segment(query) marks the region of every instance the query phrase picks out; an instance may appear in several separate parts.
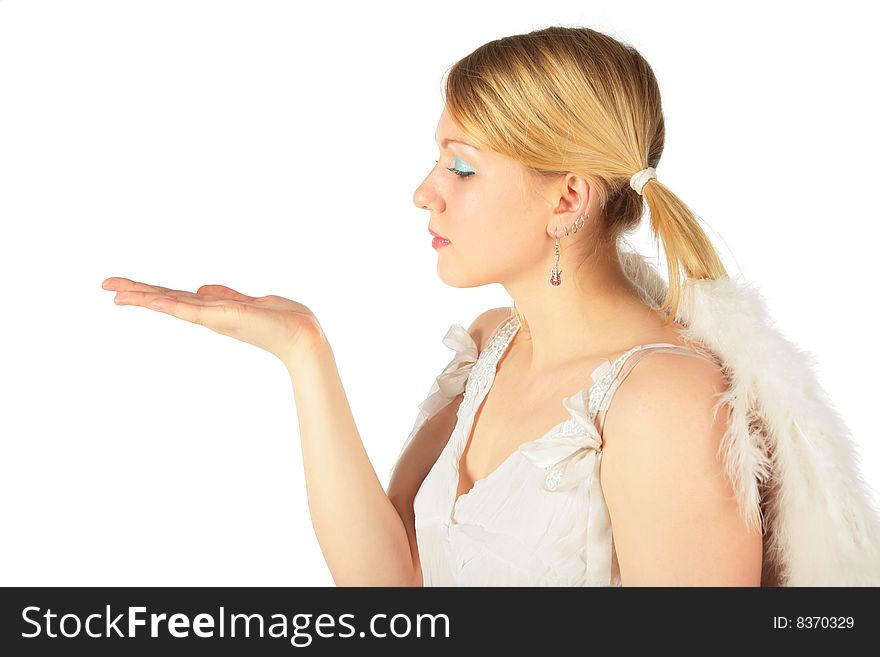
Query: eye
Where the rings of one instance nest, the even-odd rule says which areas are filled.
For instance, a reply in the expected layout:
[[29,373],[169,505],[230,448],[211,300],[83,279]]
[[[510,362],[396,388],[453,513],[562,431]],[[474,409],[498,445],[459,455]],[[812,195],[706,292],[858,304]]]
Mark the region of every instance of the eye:
[[[474,175],[475,171],[463,171],[458,169],[454,167],[451,167],[446,169],[453,173],[461,178],[466,178]],[[439,163],[439,160],[436,160],[435,163]]]

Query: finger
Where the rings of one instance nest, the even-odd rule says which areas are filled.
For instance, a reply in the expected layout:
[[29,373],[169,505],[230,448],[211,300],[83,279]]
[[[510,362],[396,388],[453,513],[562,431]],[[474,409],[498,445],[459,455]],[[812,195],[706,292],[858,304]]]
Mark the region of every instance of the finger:
[[158,298],[163,297],[171,298],[173,300],[184,300],[191,304],[207,306],[212,305],[223,305],[231,301],[215,297],[211,297],[204,295],[177,295],[172,292],[167,294],[162,292],[150,292],[130,290],[118,291],[114,300],[117,305],[136,305],[148,307],[151,302]]
[[119,277],[112,277],[105,280],[102,285],[105,289],[114,290],[118,292],[130,292],[134,291],[141,292],[159,293],[181,297],[188,297],[199,298],[198,294],[184,290],[180,290],[142,283]]
[[220,315],[226,310],[222,307],[228,305],[227,301],[220,300],[208,301],[204,303],[194,303],[189,299],[175,299],[167,297],[157,296],[148,301],[148,307],[198,325],[211,326],[213,314]]

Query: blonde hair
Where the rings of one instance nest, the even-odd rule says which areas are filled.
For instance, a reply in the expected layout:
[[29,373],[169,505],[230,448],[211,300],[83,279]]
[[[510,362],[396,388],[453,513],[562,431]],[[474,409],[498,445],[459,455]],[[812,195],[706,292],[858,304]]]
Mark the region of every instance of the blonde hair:
[[[647,61],[633,47],[589,28],[552,26],[532,32],[504,37],[484,44],[451,66],[446,73],[444,100],[449,113],[467,135],[480,146],[517,160],[537,176],[560,176],[572,171],[589,179],[597,190],[598,204],[606,218],[598,240],[617,244],[620,236],[637,227],[643,212],[643,197],[650,209],[650,227],[655,243],[659,238],[666,256],[669,280],[666,295],[660,307],[669,323],[675,319],[680,299],[683,275],[685,279],[722,278],[728,275],[717,252],[691,210],[671,191],[656,179],[649,180],[640,195],[628,184],[633,174],[649,166],[657,168],[664,146],[665,129],[658,83]],[[526,329],[528,324],[513,304],[512,312]]]

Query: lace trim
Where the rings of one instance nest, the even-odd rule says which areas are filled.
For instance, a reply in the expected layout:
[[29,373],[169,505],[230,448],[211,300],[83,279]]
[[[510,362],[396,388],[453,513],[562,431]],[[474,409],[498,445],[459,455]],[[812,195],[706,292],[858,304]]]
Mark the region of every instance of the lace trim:
[[494,375],[497,363],[518,328],[515,321],[509,319],[491,338],[484,349],[479,355],[471,370],[465,385],[465,389],[462,404],[468,404],[472,403],[478,392],[482,390],[488,382],[489,378]]
[[601,402],[625,362],[632,354],[650,347],[652,345],[639,345],[618,356],[606,371],[587,391],[589,403],[588,404],[589,417],[591,421],[595,420]]

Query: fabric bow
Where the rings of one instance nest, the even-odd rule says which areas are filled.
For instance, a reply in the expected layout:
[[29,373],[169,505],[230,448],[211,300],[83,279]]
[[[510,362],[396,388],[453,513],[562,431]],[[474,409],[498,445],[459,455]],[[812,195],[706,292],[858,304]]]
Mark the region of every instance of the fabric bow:
[[[478,356],[478,347],[467,330],[459,324],[452,324],[443,339],[443,345],[455,350],[456,354],[433,383],[426,397],[418,406],[419,411],[414,424],[399,453],[398,461],[415,436],[429,419],[449,403],[453,398],[464,390],[470,372]],[[394,471],[395,464],[390,471]]]
[[452,324],[443,339],[443,345],[455,350],[456,354],[437,379],[439,391],[450,400],[463,391],[471,369],[478,357],[478,346],[465,328],[458,324]]
[[596,462],[601,451],[601,438],[594,424],[590,421],[585,396],[582,391],[572,396],[564,399],[562,403],[569,412],[571,418],[546,435],[534,441],[522,445],[518,450],[536,465],[548,471],[544,481],[544,489],[552,491],[567,490],[575,487],[593,473],[597,466]]

